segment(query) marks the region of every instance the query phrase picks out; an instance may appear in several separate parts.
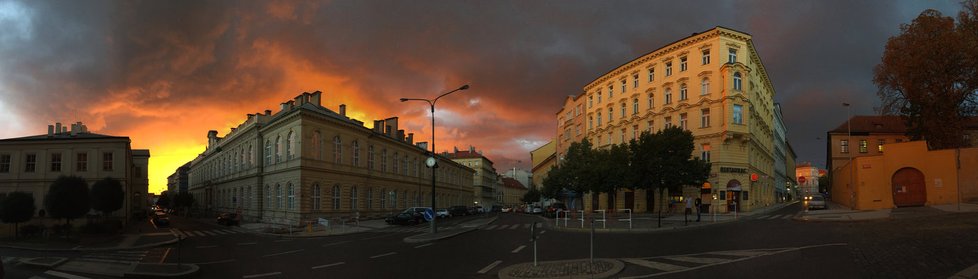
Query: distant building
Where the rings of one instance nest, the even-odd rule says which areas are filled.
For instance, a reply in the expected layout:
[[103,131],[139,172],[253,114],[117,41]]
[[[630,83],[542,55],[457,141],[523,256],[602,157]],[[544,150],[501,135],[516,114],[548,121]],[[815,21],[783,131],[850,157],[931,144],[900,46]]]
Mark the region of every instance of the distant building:
[[104,135],[89,132],[86,126],[79,122],[64,127],[59,123],[48,125],[48,134],[16,138],[0,139],[0,198],[5,197],[8,193],[17,191],[32,194],[38,210],[45,208],[44,199],[51,185],[58,177],[71,175],[84,178],[90,187],[97,181],[108,177],[118,180],[123,186],[125,197],[122,209],[111,214],[123,218],[126,222],[142,216],[149,203],[145,203],[148,192],[148,160],[150,156],[149,150],[132,149],[130,137]]
[[810,163],[805,162],[805,163],[798,164],[795,170],[795,178],[798,183],[798,194],[802,197],[811,196],[819,193],[819,183],[818,178],[825,172],[820,172],[820,169]]
[[527,187],[532,183],[533,176],[532,172],[526,170],[520,169],[509,169],[501,175],[504,177],[513,178],[520,182],[523,185]]
[[517,180],[509,177],[502,178],[503,186],[501,190],[503,198],[502,201],[502,205],[509,206],[514,206],[523,204],[522,199],[526,193],[528,189],[521,183]]
[[475,171],[472,180],[472,190],[473,204],[486,208],[490,208],[497,203],[497,198],[496,193],[501,185],[497,171],[493,166],[493,162],[470,146],[469,150],[459,150],[455,148],[453,153],[443,153],[442,155],[457,163],[470,168]]
[[[432,171],[424,163],[429,154],[422,143],[415,144],[413,134],[399,129],[397,117],[374,121],[372,130],[363,126],[363,122],[346,116],[346,105],[340,105],[337,113],[321,105],[321,92],[299,94],[292,100],[282,103],[279,111],[273,114],[271,110],[256,114],[248,114],[245,120],[223,137],[218,137],[218,131],[209,131],[207,149],[191,162],[189,173],[189,189],[201,210],[208,212],[239,212],[245,220],[268,223],[298,225],[316,221],[320,218],[332,219],[379,218],[412,206],[431,206]],[[436,199],[437,207],[465,204],[472,200],[472,169],[436,155],[438,161]]]
[[188,191],[189,179],[188,173],[190,166],[190,162],[178,167],[176,171],[168,177],[168,181],[167,188],[168,192],[172,194],[180,193]]
[[555,141],[552,140],[530,152],[531,160],[532,183],[528,186],[540,189],[543,185],[543,180],[547,177],[547,173],[554,167],[557,165],[557,160],[555,150]]

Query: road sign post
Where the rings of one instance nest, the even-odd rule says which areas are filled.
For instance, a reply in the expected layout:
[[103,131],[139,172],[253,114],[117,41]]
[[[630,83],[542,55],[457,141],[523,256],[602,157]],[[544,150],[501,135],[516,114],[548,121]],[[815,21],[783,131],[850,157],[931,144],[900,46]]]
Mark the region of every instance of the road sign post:
[[423,214],[423,215],[426,220],[427,221],[431,222],[434,218],[434,213],[432,209],[430,208],[426,208]]
[[538,266],[537,255],[537,243],[538,235],[536,235],[535,230],[537,226],[538,222],[534,222],[532,226],[531,225],[530,236],[530,241],[533,242],[534,256],[534,266]]

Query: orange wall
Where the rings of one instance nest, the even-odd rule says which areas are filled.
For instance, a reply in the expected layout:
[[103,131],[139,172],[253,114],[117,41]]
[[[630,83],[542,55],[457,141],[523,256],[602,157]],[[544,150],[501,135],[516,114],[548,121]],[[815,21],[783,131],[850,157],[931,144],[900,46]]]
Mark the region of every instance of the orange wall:
[[962,199],[965,202],[978,202],[978,148],[967,148],[965,149],[961,149],[960,158],[961,166],[960,179],[960,183]]
[[850,200],[855,200],[855,209],[860,210],[894,208],[892,197],[891,180],[893,174],[900,169],[907,167],[915,168],[922,172],[924,176],[927,198],[926,205],[948,204],[957,202],[957,175],[955,159],[955,150],[944,150],[928,151],[924,141],[909,142],[885,145],[886,152],[879,156],[858,157],[853,159],[853,164],[856,168],[855,181],[857,186],[853,190],[854,197],[850,197],[848,187],[850,166],[844,166],[835,174],[833,184],[842,186],[833,188],[833,201],[852,208]]

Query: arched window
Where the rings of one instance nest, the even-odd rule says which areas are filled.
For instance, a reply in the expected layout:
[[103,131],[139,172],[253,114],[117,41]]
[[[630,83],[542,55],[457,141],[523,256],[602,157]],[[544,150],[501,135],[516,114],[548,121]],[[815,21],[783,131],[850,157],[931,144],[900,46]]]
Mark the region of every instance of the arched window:
[[381,209],[386,209],[387,207],[387,197],[388,193],[387,193],[385,188],[381,188],[380,191],[380,201]]
[[358,141],[354,140],[352,144],[353,151],[352,158],[352,163],[353,165],[358,167],[359,166],[360,158],[360,152],[359,145]]
[[367,169],[369,170],[373,170],[374,168],[374,149],[373,145],[368,145],[367,164]]
[[350,196],[350,207],[352,211],[356,211],[358,208],[358,191],[357,186],[353,186],[351,187]]
[[387,151],[386,149],[382,149],[381,156],[381,171],[383,172],[387,172]]
[[334,137],[333,142],[334,146],[333,150],[334,154],[334,163],[341,163],[342,159],[342,143],[340,137],[338,135]]
[[733,78],[733,82],[734,90],[739,91],[743,90],[742,89],[742,80],[741,75],[739,72],[735,72]]
[[633,101],[633,115],[639,114],[638,113],[639,107],[639,103],[638,98],[634,98]]
[[396,174],[397,174],[399,170],[398,157],[398,152],[394,152],[393,157],[393,173]]
[[265,164],[267,165],[271,164],[272,152],[272,148],[270,140],[266,140],[264,153],[265,157]]
[[281,136],[277,136],[275,142],[275,162],[277,163],[282,161],[282,156],[281,158],[282,150],[282,141]]
[[266,195],[265,194],[266,197],[265,208],[272,208],[272,201],[273,193],[271,187],[272,186],[266,185],[265,189]]
[[709,79],[705,78],[701,81],[701,95],[708,95],[709,93]]
[[296,208],[295,199],[295,191],[294,186],[290,183],[287,184],[288,190],[288,209],[292,210]]
[[373,201],[373,189],[369,187],[368,187],[366,191],[366,208],[368,209],[372,209]]
[[320,210],[321,208],[321,188],[318,184],[314,184],[312,188],[312,206],[313,210]]
[[688,98],[688,92],[686,83],[682,83],[680,86],[680,100],[687,100]]
[[313,152],[315,152],[315,156],[317,160],[323,160],[321,134],[319,131],[315,131],[313,134],[312,142],[313,146]]
[[286,150],[287,158],[290,160],[294,158],[295,156],[295,133],[291,131],[288,134],[288,136],[286,144]]
[[332,193],[333,193],[332,197],[333,201],[332,203],[333,205],[332,209],[334,210],[338,210],[340,209],[341,195],[341,189],[339,185],[334,185]]
[[282,200],[283,196],[282,195],[282,191],[281,186],[277,184],[275,188],[276,192],[276,207],[277,209],[281,209],[283,205],[283,201]]

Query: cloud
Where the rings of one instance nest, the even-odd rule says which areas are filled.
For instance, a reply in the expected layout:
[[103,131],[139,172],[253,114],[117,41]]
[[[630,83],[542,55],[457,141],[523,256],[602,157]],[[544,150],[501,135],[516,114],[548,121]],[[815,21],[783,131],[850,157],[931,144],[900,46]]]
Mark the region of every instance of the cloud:
[[466,83],[472,87],[438,101],[437,143],[442,148],[474,146],[487,152],[502,170],[521,160],[520,168],[529,168],[529,151],[555,135],[555,115],[567,95],[579,94],[585,84],[617,66],[681,38],[720,25],[750,33],[778,94],[793,144],[802,161],[824,161],[824,145],[813,139],[845,119],[836,103],[841,99],[852,100],[854,113],[869,114],[877,101],[871,75],[887,37],[897,34],[899,24],[909,22],[922,8],[935,7],[951,15],[958,9],[956,2],[824,1],[809,2],[757,1],[592,2],[586,1],[245,1],[85,1],[2,1],[0,9],[0,99],[11,112],[0,120],[18,119],[21,126],[5,127],[0,136],[42,134],[47,123],[84,121],[102,133],[131,136],[135,148],[151,148],[154,154],[168,154],[166,165],[151,159],[153,187],[158,187],[179,161],[194,158],[187,150],[203,144],[207,130],[216,129],[225,133],[248,114],[270,109],[302,92],[324,91],[324,106],[335,110],[339,104],[348,104],[348,113],[365,122],[395,116],[420,140],[431,137],[427,106],[397,101],[402,97],[432,98]]

